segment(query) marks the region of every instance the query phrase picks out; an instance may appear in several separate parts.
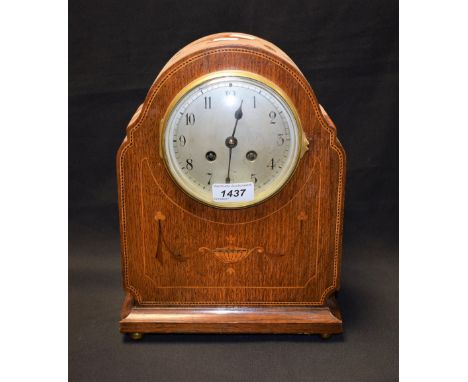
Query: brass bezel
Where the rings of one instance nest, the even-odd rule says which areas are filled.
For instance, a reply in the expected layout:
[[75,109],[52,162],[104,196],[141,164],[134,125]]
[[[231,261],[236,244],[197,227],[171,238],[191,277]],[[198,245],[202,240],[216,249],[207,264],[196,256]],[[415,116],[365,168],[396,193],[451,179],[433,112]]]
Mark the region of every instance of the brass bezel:
[[[163,117],[160,122],[160,156],[163,158],[166,169],[177,186],[186,194],[192,198],[202,203],[211,207],[223,209],[235,209],[251,207],[263,202],[277,194],[289,181],[295,172],[299,162],[303,155],[307,152],[309,143],[303,131],[301,121],[297,111],[292,101],[289,97],[277,84],[258,74],[241,70],[225,70],[211,73],[200,77],[191,82],[180,90],[169,105]],[[298,131],[297,148],[297,153],[294,159],[294,165],[292,170],[288,176],[281,182],[275,182],[259,194],[267,194],[259,199],[256,195],[253,201],[225,204],[210,201],[203,197],[201,192],[194,191],[185,185],[184,182],[177,179],[179,176],[171,171],[164,143],[168,120],[172,112],[183,96],[201,84],[214,79],[223,77],[245,77],[262,83],[272,89],[283,99],[290,109],[296,122]],[[273,188],[273,192],[266,192]]]

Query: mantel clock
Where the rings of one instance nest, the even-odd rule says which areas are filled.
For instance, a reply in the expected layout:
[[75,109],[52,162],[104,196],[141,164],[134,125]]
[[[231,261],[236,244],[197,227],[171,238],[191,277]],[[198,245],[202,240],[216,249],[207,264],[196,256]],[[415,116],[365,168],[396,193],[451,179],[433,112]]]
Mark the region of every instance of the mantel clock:
[[126,136],[118,152],[117,159],[123,284],[126,294],[121,312],[120,331],[138,340],[145,333],[319,333],[326,337],[342,331],[342,319],[334,296],[339,289],[345,177],[345,153],[338,139],[335,126],[319,103],[303,74],[286,54],[268,41],[242,33],[220,33],[196,40],[173,56],[156,78],[145,99],[129,123]]

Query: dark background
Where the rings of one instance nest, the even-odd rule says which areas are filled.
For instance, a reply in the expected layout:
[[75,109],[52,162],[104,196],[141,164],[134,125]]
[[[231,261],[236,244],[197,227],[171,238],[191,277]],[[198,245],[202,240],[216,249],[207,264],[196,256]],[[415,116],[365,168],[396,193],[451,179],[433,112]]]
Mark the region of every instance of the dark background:
[[[248,381],[394,381],[398,379],[398,13],[397,1],[243,1],[80,1],[69,2],[69,372],[71,381]],[[345,333],[325,342],[314,336],[264,335],[153,335],[140,342],[132,343],[118,333],[119,311],[123,296],[121,285],[115,155],[124,136],[126,126],[160,69],[177,50],[194,40],[208,34],[225,31],[250,33],[269,40],[288,53],[303,72],[338,128],[338,134],[348,156],[342,276],[342,290],[338,298],[344,318]]]

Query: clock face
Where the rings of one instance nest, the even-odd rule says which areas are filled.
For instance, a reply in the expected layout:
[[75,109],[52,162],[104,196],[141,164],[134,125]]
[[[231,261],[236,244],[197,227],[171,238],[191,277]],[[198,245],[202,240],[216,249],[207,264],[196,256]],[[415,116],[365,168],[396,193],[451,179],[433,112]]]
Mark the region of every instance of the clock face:
[[220,208],[238,208],[256,204],[278,192],[291,176],[299,160],[302,135],[299,120],[292,104],[279,88],[262,77],[247,72],[219,72],[200,79],[189,85],[179,93],[170,106],[163,122],[164,129],[162,149],[168,170],[175,181],[187,194],[204,203]]

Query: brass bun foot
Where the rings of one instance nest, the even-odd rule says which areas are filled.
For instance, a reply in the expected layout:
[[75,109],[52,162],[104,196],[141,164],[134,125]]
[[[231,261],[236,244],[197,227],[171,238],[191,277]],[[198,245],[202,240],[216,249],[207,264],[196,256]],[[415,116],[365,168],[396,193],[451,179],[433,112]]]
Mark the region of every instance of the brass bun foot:
[[130,338],[133,340],[141,340],[143,337],[143,333],[137,332],[133,332],[129,334]]
[[322,339],[326,340],[327,339],[331,338],[332,334],[330,333],[321,333],[320,335]]

